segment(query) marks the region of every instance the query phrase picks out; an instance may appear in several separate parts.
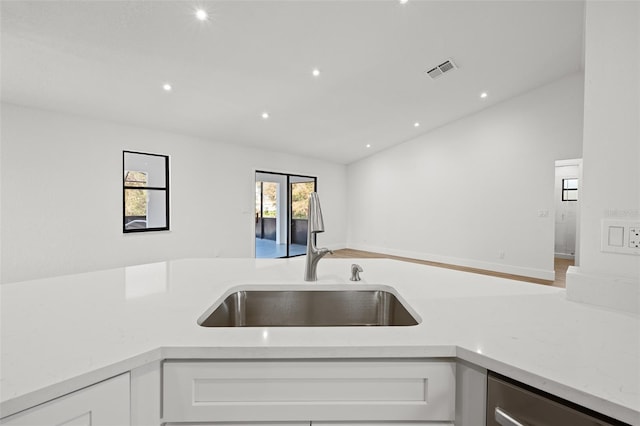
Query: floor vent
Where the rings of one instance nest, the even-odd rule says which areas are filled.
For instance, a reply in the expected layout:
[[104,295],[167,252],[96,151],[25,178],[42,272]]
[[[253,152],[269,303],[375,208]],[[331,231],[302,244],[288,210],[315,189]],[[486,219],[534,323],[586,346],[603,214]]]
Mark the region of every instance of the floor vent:
[[450,59],[427,71],[427,73],[433,80],[452,70],[456,69],[457,67],[453,61]]

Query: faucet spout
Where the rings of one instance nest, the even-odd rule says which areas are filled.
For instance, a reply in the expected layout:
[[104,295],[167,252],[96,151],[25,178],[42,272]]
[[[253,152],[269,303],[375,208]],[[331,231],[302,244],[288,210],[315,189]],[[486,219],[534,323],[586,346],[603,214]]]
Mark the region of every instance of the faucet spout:
[[317,265],[320,259],[329,253],[333,253],[332,251],[326,248],[316,248],[315,236],[317,233],[324,232],[324,226],[322,212],[317,192],[311,192],[309,200],[309,211],[308,218],[307,241],[305,273],[304,281],[317,281]]

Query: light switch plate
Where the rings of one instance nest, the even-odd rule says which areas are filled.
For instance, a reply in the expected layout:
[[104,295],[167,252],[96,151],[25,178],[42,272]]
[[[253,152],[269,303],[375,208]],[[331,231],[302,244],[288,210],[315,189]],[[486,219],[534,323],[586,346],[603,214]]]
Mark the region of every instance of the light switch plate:
[[604,252],[625,254],[640,255],[640,222],[636,221],[628,221],[608,219],[603,219],[601,231],[601,251]]
[[625,228],[621,226],[608,226],[608,240],[607,245],[615,247],[624,247],[624,234]]

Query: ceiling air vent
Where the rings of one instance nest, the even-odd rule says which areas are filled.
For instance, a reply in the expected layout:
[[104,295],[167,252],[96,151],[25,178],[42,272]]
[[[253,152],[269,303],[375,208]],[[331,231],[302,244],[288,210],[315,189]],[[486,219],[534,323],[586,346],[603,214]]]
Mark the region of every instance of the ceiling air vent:
[[441,64],[427,71],[427,73],[433,80],[452,70],[456,69],[457,67],[453,61],[450,59]]

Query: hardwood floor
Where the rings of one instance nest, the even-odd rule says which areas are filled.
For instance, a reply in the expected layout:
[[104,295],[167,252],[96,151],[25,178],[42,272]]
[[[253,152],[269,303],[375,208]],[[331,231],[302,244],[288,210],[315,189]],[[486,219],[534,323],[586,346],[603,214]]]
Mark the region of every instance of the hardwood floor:
[[555,258],[554,261],[554,269],[556,274],[555,279],[553,286],[565,288],[566,286],[566,273],[569,266],[574,266],[575,263],[573,259],[569,259]]
[[333,255],[328,255],[327,258],[385,258],[439,267],[486,275],[499,277],[540,284],[565,288],[566,279],[566,272],[569,266],[574,264],[573,260],[556,258],[554,264],[556,276],[554,281],[539,279],[516,275],[485,270],[454,265],[408,258],[371,252],[349,249],[335,250]]

